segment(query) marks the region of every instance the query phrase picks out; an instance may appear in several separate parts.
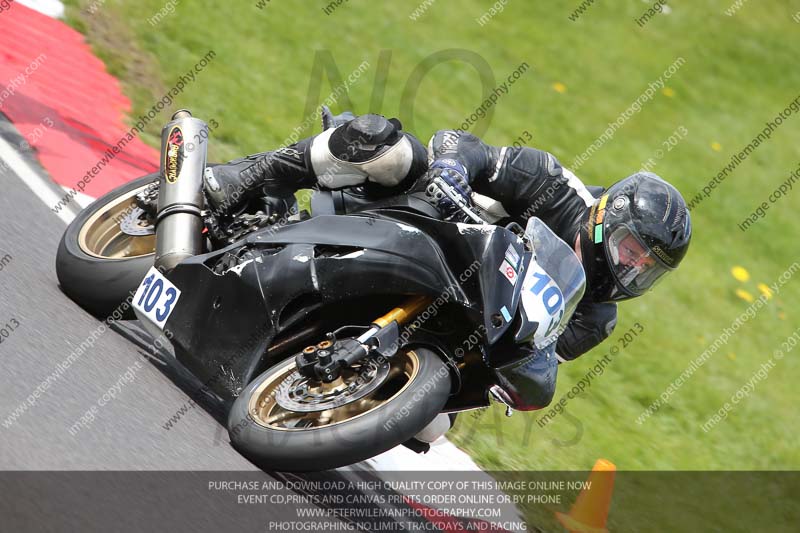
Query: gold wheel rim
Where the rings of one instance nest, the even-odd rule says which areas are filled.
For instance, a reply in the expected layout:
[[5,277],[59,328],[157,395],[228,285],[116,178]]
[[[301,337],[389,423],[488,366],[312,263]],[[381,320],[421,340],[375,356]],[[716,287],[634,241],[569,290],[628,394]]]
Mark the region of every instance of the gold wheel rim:
[[120,228],[118,219],[128,214],[136,207],[135,196],[151,185],[147,184],[126,193],[110,201],[94,213],[82,226],[78,238],[78,245],[84,253],[97,258],[109,260],[121,260],[148,256],[155,253],[155,235],[134,236],[125,234]]
[[[277,403],[275,398],[276,390],[287,377],[295,371],[295,361],[290,359],[282,368],[263,383],[258,386],[251,396],[248,406],[248,410],[254,421],[260,425],[274,430],[287,431],[306,431],[331,427],[359,418],[373,412],[392,401],[405,391],[416,378],[420,368],[419,356],[413,350],[397,353],[391,358],[389,374],[382,384],[376,390],[357,400],[339,407],[324,411],[312,412],[297,412],[285,409]],[[397,380],[404,381],[400,387],[385,398],[381,398],[381,391],[388,385],[397,386]],[[315,424],[309,427],[285,427],[290,422],[298,423],[303,422]]]

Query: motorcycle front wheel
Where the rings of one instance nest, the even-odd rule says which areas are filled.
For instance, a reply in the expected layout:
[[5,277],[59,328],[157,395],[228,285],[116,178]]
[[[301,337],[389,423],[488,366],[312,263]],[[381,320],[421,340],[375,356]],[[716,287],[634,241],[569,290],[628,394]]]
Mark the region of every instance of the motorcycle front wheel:
[[[328,470],[362,461],[395,447],[416,435],[440,413],[448,398],[451,386],[450,370],[434,352],[422,348],[402,349],[387,361],[388,368],[377,371],[373,382],[365,381],[365,372],[348,372],[330,385],[303,378],[296,370],[294,359],[286,360],[262,373],[244,389],[233,405],[228,417],[228,431],[232,445],[255,464],[266,470],[295,472]],[[358,387],[369,387],[369,392],[359,396]],[[349,394],[356,400],[348,401],[345,397]]]

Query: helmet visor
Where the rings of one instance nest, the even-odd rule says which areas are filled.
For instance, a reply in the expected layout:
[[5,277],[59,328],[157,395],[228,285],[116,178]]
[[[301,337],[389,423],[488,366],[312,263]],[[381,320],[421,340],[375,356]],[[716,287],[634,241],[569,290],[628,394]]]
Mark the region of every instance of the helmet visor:
[[670,269],[645,245],[635,232],[628,225],[620,224],[612,231],[607,240],[607,249],[610,269],[619,287],[629,294],[640,295],[652,288]]

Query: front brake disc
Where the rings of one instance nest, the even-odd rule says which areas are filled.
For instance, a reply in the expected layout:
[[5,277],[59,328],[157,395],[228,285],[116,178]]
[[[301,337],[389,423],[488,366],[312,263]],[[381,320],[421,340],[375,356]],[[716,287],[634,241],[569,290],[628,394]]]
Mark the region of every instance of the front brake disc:
[[284,409],[296,412],[318,412],[336,408],[359,400],[377,389],[385,380],[389,374],[390,364],[386,358],[380,358],[380,361],[371,358],[355,368],[345,370],[350,370],[348,377],[341,377],[337,386],[336,381],[330,384],[326,384],[301,375],[298,371],[293,372],[275,389],[275,400]]
[[146,213],[141,207],[134,207],[120,222],[119,226],[121,231],[126,234],[132,236],[143,236],[155,234],[155,227],[149,223],[142,225],[142,221],[146,220]]

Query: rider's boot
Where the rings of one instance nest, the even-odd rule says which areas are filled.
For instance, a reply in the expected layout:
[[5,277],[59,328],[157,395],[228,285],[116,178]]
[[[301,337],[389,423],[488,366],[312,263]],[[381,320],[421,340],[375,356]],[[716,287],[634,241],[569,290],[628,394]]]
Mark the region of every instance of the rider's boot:
[[314,186],[317,180],[309,160],[308,155],[314,136],[278,150],[260,153],[219,165],[207,168],[204,175],[205,190],[212,209],[216,214],[223,215],[234,211],[249,199],[260,194],[272,197],[281,198],[291,196],[293,192],[300,189]]

